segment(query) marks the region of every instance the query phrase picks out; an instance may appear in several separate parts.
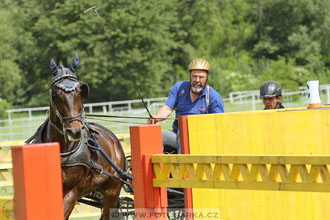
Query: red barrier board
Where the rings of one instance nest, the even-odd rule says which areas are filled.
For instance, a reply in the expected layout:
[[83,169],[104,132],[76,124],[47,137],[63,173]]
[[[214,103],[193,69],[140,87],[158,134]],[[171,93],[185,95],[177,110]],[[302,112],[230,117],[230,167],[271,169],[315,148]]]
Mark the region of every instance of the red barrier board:
[[44,144],[35,144],[18,147],[12,147],[13,174],[14,182],[14,211],[16,220],[59,220],[64,219],[62,183],[60,153],[60,148],[58,143],[48,143]]
[[[149,219],[167,219],[166,211],[167,203],[167,192],[165,187],[153,187],[152,180],[154,178],[154,174],[152,170],[151,154],[162,154],[163,152],[161,129],[161,125],[147,125],[145,126],[130,126],[130,133],[131,146],[132,162],[133,183],[134,193],[134,205],[136,214],[141,214],[134,217],[137,219],[145,219],[142,215],[147,215]],[[155,213],[160,214],[158,217]],[[144,213],[137,213],[142,212]]]

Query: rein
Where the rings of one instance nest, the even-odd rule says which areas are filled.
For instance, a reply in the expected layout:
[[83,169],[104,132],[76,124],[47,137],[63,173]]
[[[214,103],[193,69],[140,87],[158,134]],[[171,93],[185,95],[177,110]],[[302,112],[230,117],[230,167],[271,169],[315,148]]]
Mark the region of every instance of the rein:
[[[87,113],[84,115],[88,118],[96,118],[100,117],[107,118],[120,118],[137,119],[150,119],[147,117],[142,117],[126,116],[117,116],[111,115],[95,114],[91,114]],[[154,119],[169,120],[174,120],[178,118],[156,118]]]

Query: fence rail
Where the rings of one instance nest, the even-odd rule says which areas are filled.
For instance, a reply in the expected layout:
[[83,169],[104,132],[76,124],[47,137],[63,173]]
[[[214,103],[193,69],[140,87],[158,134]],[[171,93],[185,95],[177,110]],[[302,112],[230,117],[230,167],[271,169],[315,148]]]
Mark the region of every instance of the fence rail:
[[[49,106],[44,107],[26,108],[6,110],[9,119],[4,120],[0,120],[0,141],[25,140],[33,135],[37,129],[47,117]],[[137,108],[134,105],[141,103],[141,99],[136,100],[118,101],[110,102],[90,103],[84,104],[85,110],[86,112],[91,113],[96,112],[106,114],[112,113],[111,114],[119,116],[135,116],[148,116],[145,109]],[[128,127],[137,123],[143,123],[147,120],[140,121],[142,120],[125,119],[109,120],[95,119],[99,123],[116,133],[125,133],[128,131]],[[166,96],[159,98],[144,99],[150,111],[154,111],[167,100]]]
[[[26,139],[33,135],[40,124],[46,119],[49,108],[47,105],[46,107],[24,108],[7,110],[8,118],[5,120],[0,120],[0,141],[9,141]],[[86,112],[91,113],[97,112],[104,114],[110,114],[118,116],[132,116],[147,117],[148,115],[146,111],[143,107],[139,98],[135,100],[118,101],[110,102],[90,103],[84,104]],[[260,99],[258,90],[254,90],[250,91],[231,92],[228,98],[224,98],[226,112],[249,111],[263,108]],[[308,105],[308,87],[300,87],[300,91],[283,91],[281,102],[286,106],[284,107],[299,107]],[[99,123],[116,133],[126,133],[130,125],[144,123],[145,121],[119,119],[115,120],[109,120],[95,119]],[[150,111],[155,113],[158,108],[165,103],[167,97],[162,97],[158,98],[154,98],[144,99]],[[326,84],[324,85],[320,85],[320,90],[321,98],[323,103],[330,103],[330,84]],[[296,102],[298,98],[299,103]]]
[[[84,104],[85,109],[89,109],[88,110],[89,113],[93,113],[93,109],[97,107],[102,107],[103,113],[112,112],[118,110],[131,110],[132,108],[132,104],[138,103],[142,103],[141,102],[140,98],[135,100],[116,101],[110,102],[89,103]],[[13,109],[5,110],[8,115],[8,119],[11,119],[11,114],[14,113],[28,113],[28,116],[31,117],[33,112],[40,112],[40,111],[44,112],[49,110],[49,106],[46,106],[42,107],[37,107],[27,108]],[[151,98],[143,100],[146,102],[146,103],[148,107],[150,107],[152,103],[157,102],[164,101],[162,102],[166,101],[167,97],[161,97],[159,98]]]

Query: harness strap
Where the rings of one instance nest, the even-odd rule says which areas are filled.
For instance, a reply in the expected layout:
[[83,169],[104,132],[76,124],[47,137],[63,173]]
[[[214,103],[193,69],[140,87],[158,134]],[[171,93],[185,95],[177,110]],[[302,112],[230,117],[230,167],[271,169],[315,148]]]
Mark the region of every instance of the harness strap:
[[210,108],[210,89],[209,85],[207,85],[207,89],[206,100],[207,107]]
[[93,139],[92,138],[88,138],[87,141],[87,146],[92,149],[94,149],[100,152],[103,156],[110,164],[116,171],[120,176],[124,176],[129,179],[133,178],[117,166],[105,152],[101,146]]
[[179,94],[178,95],[179,98],[183,93],[184,95],[185,90],[183,88]]
[[49,124],[57,130],[61,135],[65,135],[63,131],[58,128],[51,120],[49,120]]

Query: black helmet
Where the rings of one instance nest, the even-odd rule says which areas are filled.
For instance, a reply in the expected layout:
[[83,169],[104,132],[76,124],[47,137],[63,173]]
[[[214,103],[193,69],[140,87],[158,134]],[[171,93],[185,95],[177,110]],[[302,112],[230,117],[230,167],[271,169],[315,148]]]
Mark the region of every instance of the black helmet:
[[269,98],[274,97],[281,96],[281,88],[280,84],[274,81],[268,81],[264,83],[263,84],[260,88],[260,97],[263,98]]

